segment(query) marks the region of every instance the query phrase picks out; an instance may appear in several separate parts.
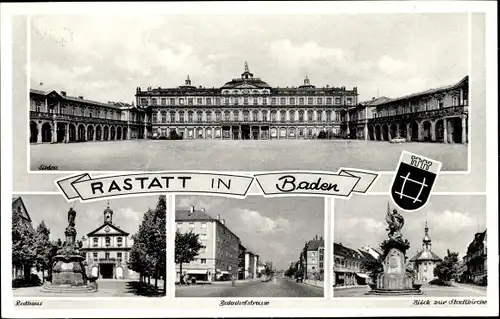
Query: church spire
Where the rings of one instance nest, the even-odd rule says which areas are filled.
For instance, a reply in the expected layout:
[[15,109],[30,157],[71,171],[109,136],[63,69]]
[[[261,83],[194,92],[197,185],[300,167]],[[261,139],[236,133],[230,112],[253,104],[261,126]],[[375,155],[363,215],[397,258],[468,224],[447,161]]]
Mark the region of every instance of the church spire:
[[249,70],[248,63],[246,60],[244,63],[244,71],[245,73],[249,73],[250,71]]
[[187,86],[191,86],[191,81],[188,73],[187,78],[185,81],[185,85]]
[[104,221],[102,221],[106,224],[112,224],[112,221],[113,211],[114,210],[110,209],[109,203],[109,199],[107,202],[107,207],[104,211],[103,213]]
[[244,63],[244,73],[242,73],[242,79],[250,79],[248,78],[252,79],[253,78],[253,74],[249,71],[248,63],[246,60]]
[[425,223],[425,229],[424,227],[425,232],[423,240],[423,244],[424,250],[430,250],[431,244],[431,239],[429,235],[429,230],[427,220]]

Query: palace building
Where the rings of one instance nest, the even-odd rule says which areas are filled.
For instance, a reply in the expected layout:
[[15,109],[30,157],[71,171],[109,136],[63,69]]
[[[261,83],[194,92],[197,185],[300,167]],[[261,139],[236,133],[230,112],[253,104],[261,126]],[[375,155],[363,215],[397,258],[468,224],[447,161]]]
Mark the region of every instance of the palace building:
[[431,239],[429,235],[429,229],[426,221],[425,229],[425,233],[422,242],[422,250],[417,253],[414,257],[410,259],[410,263],[412,267],[416,272],[416,280],[425,283],[429,282],[436,278],[434,275],[434,270],[437,265],[442,261],[431,249],[432,243]]
[[469,80],[467,75],[461,80],[455,84],[408,95],[394,99],[383,97],[369,101],[350,107],[342,115],[342,127],[347,137],[354,139],[388,141],[397,137],[403,138],[409,141],[422,141],[452,143],[468,143],[468,102]]
[[467,254],[463,257],[463,261],[465,265],[467,270],[465,276],[466,283],[467,282],[486,285],[487,283],[487,233],[485,229],[483,232],[479,232],[475,234],[474,239],[470,243],[467,249]]
[[81,251],[86,253],[86,262],[90,273],[95,277],[102,279],[134,279],[138,278],[138,274],[132,270],[128,268],[129,253],[133,245],[133,240],[129,233],[119,228],[113,221],[113,210],[108,206],[103,213],[103,224],[87,234],[87,238],[84,238]]
[[64,92],[51,91],[47,92],[30,88],[30,143],[65,143],[72,142],[140,139],[147,138],[150,134],[150,118],[148,109],[143,109],[121,102],[111,102],[105,103],[88,100],[82,96],[76,97],[69,96]]
[[249,70],[247,62],[241,77],[233,79],[218,88],[206,88],[201,86],[195,87],[188,76],[184,85],[176,88],[149,88],[142,90],[139,86],[136,91],[136,104],[140,109],[148,108],[152,109],[152,138],[167,138],[173,131],[187,139],[310,139],[318,135],[321,131],[340,136],[341,118],[341,108],[357,105],[357,88],[348,91],[345,87],[315,87],[306,76],[302,86],[288,88],[272,87],[261,79],[255,77]]

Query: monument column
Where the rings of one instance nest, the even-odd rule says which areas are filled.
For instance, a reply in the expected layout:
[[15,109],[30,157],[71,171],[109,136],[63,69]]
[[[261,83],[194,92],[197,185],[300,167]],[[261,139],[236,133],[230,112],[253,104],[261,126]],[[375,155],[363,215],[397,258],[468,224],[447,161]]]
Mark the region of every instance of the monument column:
[[448,143],[448,132],[447,127],[448,123],[447,118],[443,118],[443,141],[444,143]]

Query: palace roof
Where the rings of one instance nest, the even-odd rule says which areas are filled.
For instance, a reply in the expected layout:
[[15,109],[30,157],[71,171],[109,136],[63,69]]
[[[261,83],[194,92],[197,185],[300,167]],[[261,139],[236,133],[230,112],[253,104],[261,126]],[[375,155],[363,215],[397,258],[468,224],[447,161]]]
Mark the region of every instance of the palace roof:
[[362,258],[361,254],[358,252],[354,250],[344,246],[340,243],[334,243],[334,255],[345,257],[360,259]]
[[483,242],[485,241],[486,235],[486,229],[484,232],[480,232],[476,233],[474,239],[469,245],[467,250],[467,254],[469,254],[473,253],[477,251],[483,247]]
[[439,257],[431,251],[426,251],[422,250],[409,260],[412,261],[441,261],[441,258]]
[[308,246],[307,251],[317,251],[320,247],[324,247],[324,240],[322,239],[315,239],[317,240],[312,240],[308,242]]

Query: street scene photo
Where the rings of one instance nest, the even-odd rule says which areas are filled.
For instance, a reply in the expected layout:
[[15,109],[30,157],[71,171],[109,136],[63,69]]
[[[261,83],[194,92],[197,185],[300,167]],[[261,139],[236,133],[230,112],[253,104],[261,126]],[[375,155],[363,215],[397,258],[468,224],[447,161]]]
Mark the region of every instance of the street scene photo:
[[442,162],[442,171],[467,171],[469,140],[469,26],[467,13],[427,14],[361,14],[328,16],[324,15],[198,15],[74,16],[56,15],[31,17],[31,26],[29,102],[23,108],[29,108],[29,117],[18,131],[29,145],[29,170],[94,171],[222,170],[227,171],[306,170],[336,171],[345,166],[374,171],[393,171],[403,149]]
[[249,196],[245,199],[236,199],[202,196],[176,196],[176,217],[175,259],[176,267],[176,297],[324,297],[324,198],[282,198],[266,199],[260,196]]
[[416,211],[408,212],[401,210],[394,205],[390,196],[385,195],[355,196],[348,201],[338,200],[334,202],[334,238],[333,297],[408,296],[445,297],[470,297],[487,296],[487,243],[486,220],[486,196],[478,195],[433,195],[424,207]]
[[148,196],[87,203],[74,202],[68,203],[62,195],[31,195],[13,196],[12,201],[12,281],[13,296],[18,297],[130,297],[136,296],[153,297],[166,296],[166,196]]

